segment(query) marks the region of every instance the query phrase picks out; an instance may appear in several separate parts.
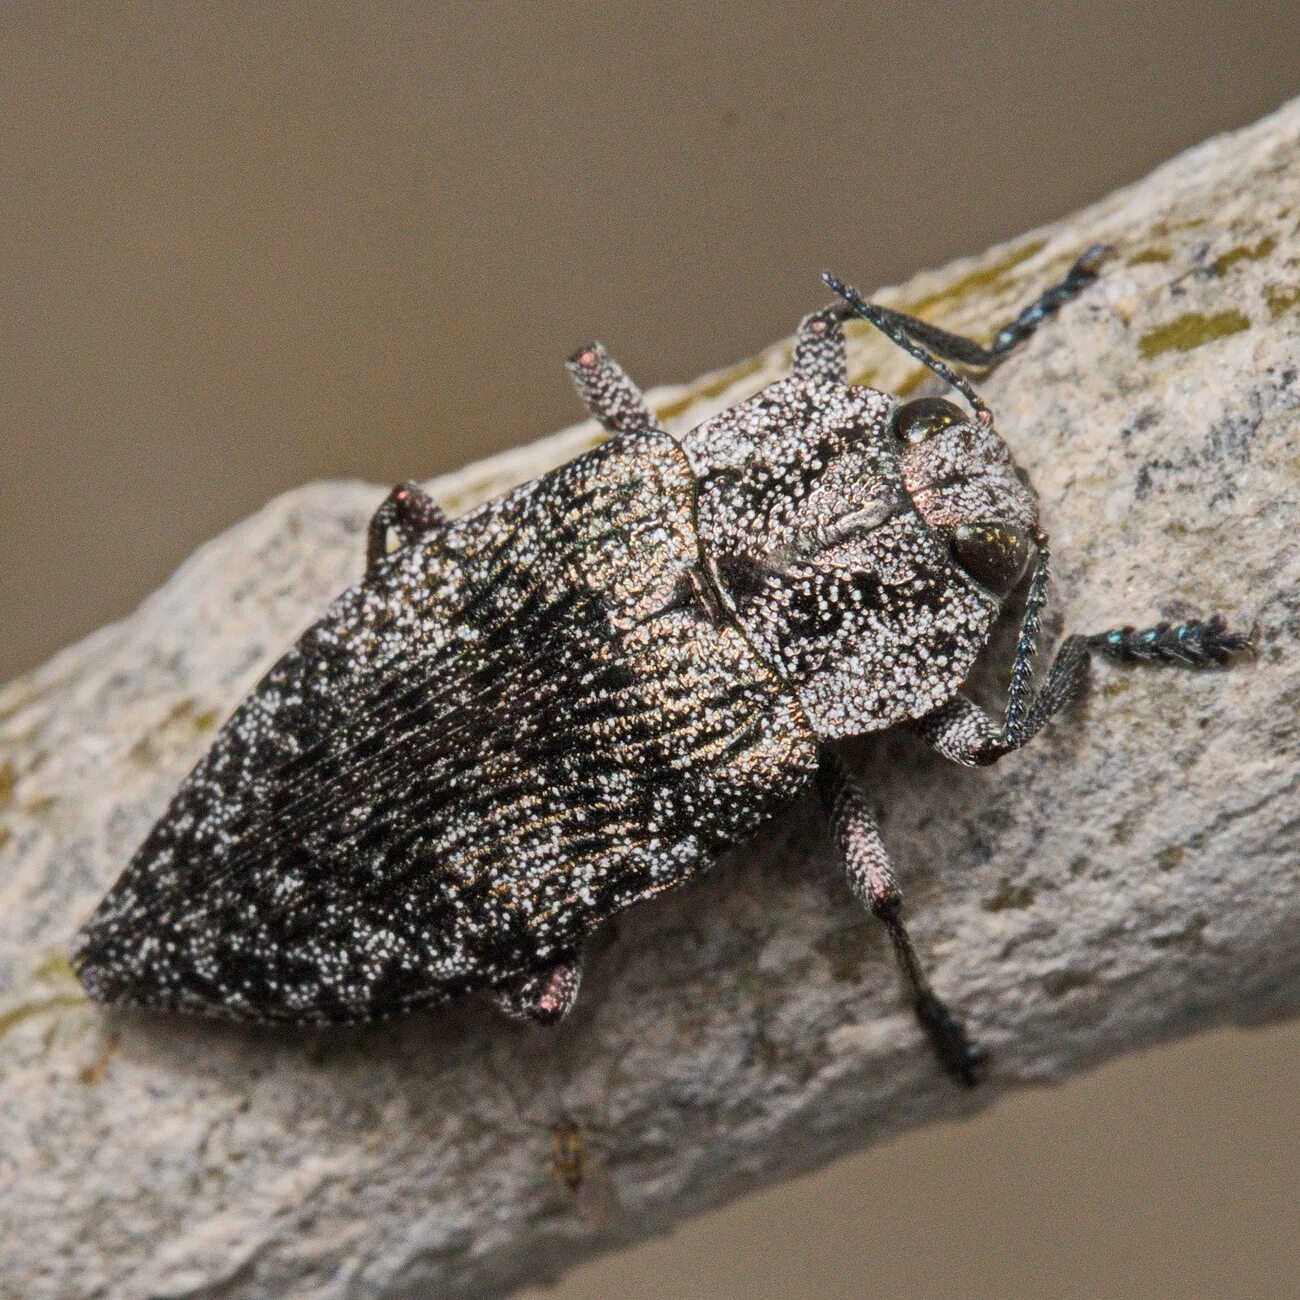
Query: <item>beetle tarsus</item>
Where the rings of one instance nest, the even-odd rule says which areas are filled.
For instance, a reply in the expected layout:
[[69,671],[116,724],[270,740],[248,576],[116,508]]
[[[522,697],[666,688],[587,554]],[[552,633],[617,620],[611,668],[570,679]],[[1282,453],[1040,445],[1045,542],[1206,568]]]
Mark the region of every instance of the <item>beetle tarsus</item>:
[[1075,261],[1063,279],[1045,291],[1010,322],[998,331],[989,349],[994,361],[1004,357],[1029,338],[1043,322],[1051,318],[1067,303],[1071,301],[1097,280],[1101,264],[1115,251],[1111,246],[1099,244],[1091,247]]
[[1217,613],[1207,620],[1188,620],[1178,624],[1162,622],[1141,630],[1128,626],[1087,636],[1087,648],[1119,663],[1147,662],[1173,664],[1194,668],[1223,666],[1239,656],[1253,654],[1255,646],[1255,628],[1245,633],[1230,631],[1225,618]]
[[982,1070],[987,1061],[987,1053],[969,1037],[964,1025],[934,993],[927,990],[919,995],[914,1002],[914,1011],[930,1042],[935,1054],[944,1070],[967,1087],[977,1086],[981,1079]]

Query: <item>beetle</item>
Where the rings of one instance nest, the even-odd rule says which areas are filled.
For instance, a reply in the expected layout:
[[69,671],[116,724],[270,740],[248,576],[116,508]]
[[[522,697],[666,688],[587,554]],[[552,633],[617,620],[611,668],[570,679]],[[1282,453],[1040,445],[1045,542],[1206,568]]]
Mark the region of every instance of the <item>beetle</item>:
[[[581,397],[612,437],[594,450],[456,519],[410,482],[394,489],[369,523],[365,578],[338,598],[237,708],[74,942],[73,965],[94,999],[253,1021],[287,1023],[365,1022],[482,990],[513,1016],[554,1023],[574,1004],[588,934],[623,909],[689,881],[815,783],[853,890],[887,929],[912,1006],[943,1067],[973,1084],[982,1054],[927,980],[903,920],[901,894],[866,794],[836,755],[837,742],[902,724],[957,764],[987,764],[1028,743],[1079,688],[1091,652],[1119,660],[1219,664],[1250,645],[1219,618],[1066,638],[1038,688],[1033,674],[1050,561],[1035,494],[960,366],[988,370],[1095,279],[1104,248],[1093,248],[986,346],[874,303],[827,275],[838,300],[804,318],[796,337],[791,374],[677,438],[664,430],[633,383],[597,343],[580,349],[568,362]],[[847,381],[843,325],[863,317],[961,393],[971,411],[939,396],[908,401]],[[1004,604],[1030,573],[1003,718],[985,713],[961,689]]]

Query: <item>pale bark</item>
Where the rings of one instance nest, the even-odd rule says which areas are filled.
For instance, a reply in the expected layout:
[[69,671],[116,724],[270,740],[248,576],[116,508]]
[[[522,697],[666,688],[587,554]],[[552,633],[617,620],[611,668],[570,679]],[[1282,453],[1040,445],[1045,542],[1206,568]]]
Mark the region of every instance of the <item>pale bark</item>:
[[[1077,216],[880,296],[950,325],[984,335],[1097,241],[1119,248],[1101,281],[981,387],[1037,485],[1054,543],[1064,620],[1082,630],[1216,609],[1261,629],[1258,661],[1223,674],[1097,669],[1091,696],[1028,750],[985,772],[956,771],[901,736],[854,750],[906,885],[915,936],[941,987],[994,1057],[987,1085],[969,1094],[939,1075],[900,999],[886,941],[849,896],[810,800],[697,885],[628,915],[592,956],[578,1011],[555,1032],[516,1027],[479,1003],[357,1032],[302,1036],[103,1011],[86,1003],[63,960],[67,942],[231,708],[270,661],[360,569],[364,520],[383,489],[345,483],[304,487],[207,545],[132,617],[95,635],[0,694],[0,1277],[23,1297],[492,1296],[898,1130],[989,1104],[1015,1085],[1059,1079],[1107,1057],[1214,1024],[1292,1015],[1300,1003],[1300,895],[1297,888],[1300,586],[1296,504],[1300,491],[1300,100],[1247,131],[1213,140]],[[433,483],[435,495],[457,511],[563,460],[592,443],[589,424]],[[753,363],[653,398],[683,428],[782,373],[789,347],[781,343]],[[866,334],[853,338],[854,378],[894,390],[914,379],[914,364]],[[554,1173],[553,1128],[564,1120],[581,1132],[588,1168],[576,1193]],[[811,277],[808,301],[790,304],[792,321],[824,297]]]

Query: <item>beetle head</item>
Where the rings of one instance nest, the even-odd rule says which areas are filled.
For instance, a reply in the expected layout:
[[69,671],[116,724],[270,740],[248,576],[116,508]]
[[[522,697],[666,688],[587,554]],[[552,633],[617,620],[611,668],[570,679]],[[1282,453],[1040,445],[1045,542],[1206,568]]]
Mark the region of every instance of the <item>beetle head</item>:
[[925,398],[904,404],[894,412],[892,430],[902,445],[903,482],[919,512],[936,534],[947,540],[953,560],[961,570],[1001,600],[1017,585],[1028,563],[1032,543],[1046,543],[1039,530],[1036,498],[1026,476],[1014,465],[1009,451],[993,428],[993,416],[966,377],[925,344],[929,341],[946,355],[986,368],[996,363],[997,355],[900,312],[868,302],[855,290],[828,272],[822,277],[844,302],[843,311],[862,317],[963,395],[974,410],[971,416],[942,398]]
[[894,412],[891,428],[899,446],[902,477],[908,494],[926,523],[948,544],[952,558],[965,573],[1001,599],[1017,585],[1024,572],[1038,531],[1037,499],[1023,470],[1014,464],[1010,451],[989,422],[968,414],[942,398],[930,397],[903,403]]
[[[967,675],[1040,536],[1036,497],[992,425],[992,415],[966,379],[907,333],[925,331],[924,324],[871,304],[830,276],[852,313],[863,316],[965,397],[973,413],[936,397],[900,404],[883,391],[796,373],[690,431],[681,442],[696,479],[696,524],[717,597],[707,615],[723,609],[797,695],[815,735],[823,741],[868,732],[928,713],[952,698]],[[1029,599],[1041,605],[1047,569],[1040,561]]]

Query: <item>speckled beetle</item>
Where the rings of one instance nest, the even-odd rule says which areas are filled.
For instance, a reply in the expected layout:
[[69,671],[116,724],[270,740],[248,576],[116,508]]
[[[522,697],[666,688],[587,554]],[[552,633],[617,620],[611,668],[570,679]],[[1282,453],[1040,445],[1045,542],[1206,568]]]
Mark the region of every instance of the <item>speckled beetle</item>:
[[[707,869],[726,846],[750,835],[811,781],[818,783],[852,887],[888,930],[915,1012],[947,1070],[972,1083],[981,1055],[926,980],[902,920],[900,892],[865,795],[834,755],[836,741],[903,724],[958,764],[986,764],[1027,743],[1079,687],[1091,650],[1119,659],[1214,664],[1248,646],[1219,619],[1066,639],[1037,690],[1033,670],[1048,579],[1048,550],[1035,496],[967,380],[944,362],[987,369],[1096,277],[1095,248],[985,347],[874,303],[827,276],[840,301],[808,316],[798,329],[792,374],[678,438],[668,435],[618,366],[594,343],[569,361],[580,393],[613,438],[553,472],[454,520],[413,484],[396,487],[370,523],[367,573],[290,649],[233,715],[77,939],[74,962],[89,993],[106,1001],[270,1022],[363,1022],[483,989],[514,1015],[553,1022],[575,1001],[584,941],[600,922]],[[854,314],[868,320],[964,395],[974,414],[935,396],[906,402],[847,381],[842,323]],[[960,692],[1002,606],[1031,570],[1004,717],[990,716]]]

